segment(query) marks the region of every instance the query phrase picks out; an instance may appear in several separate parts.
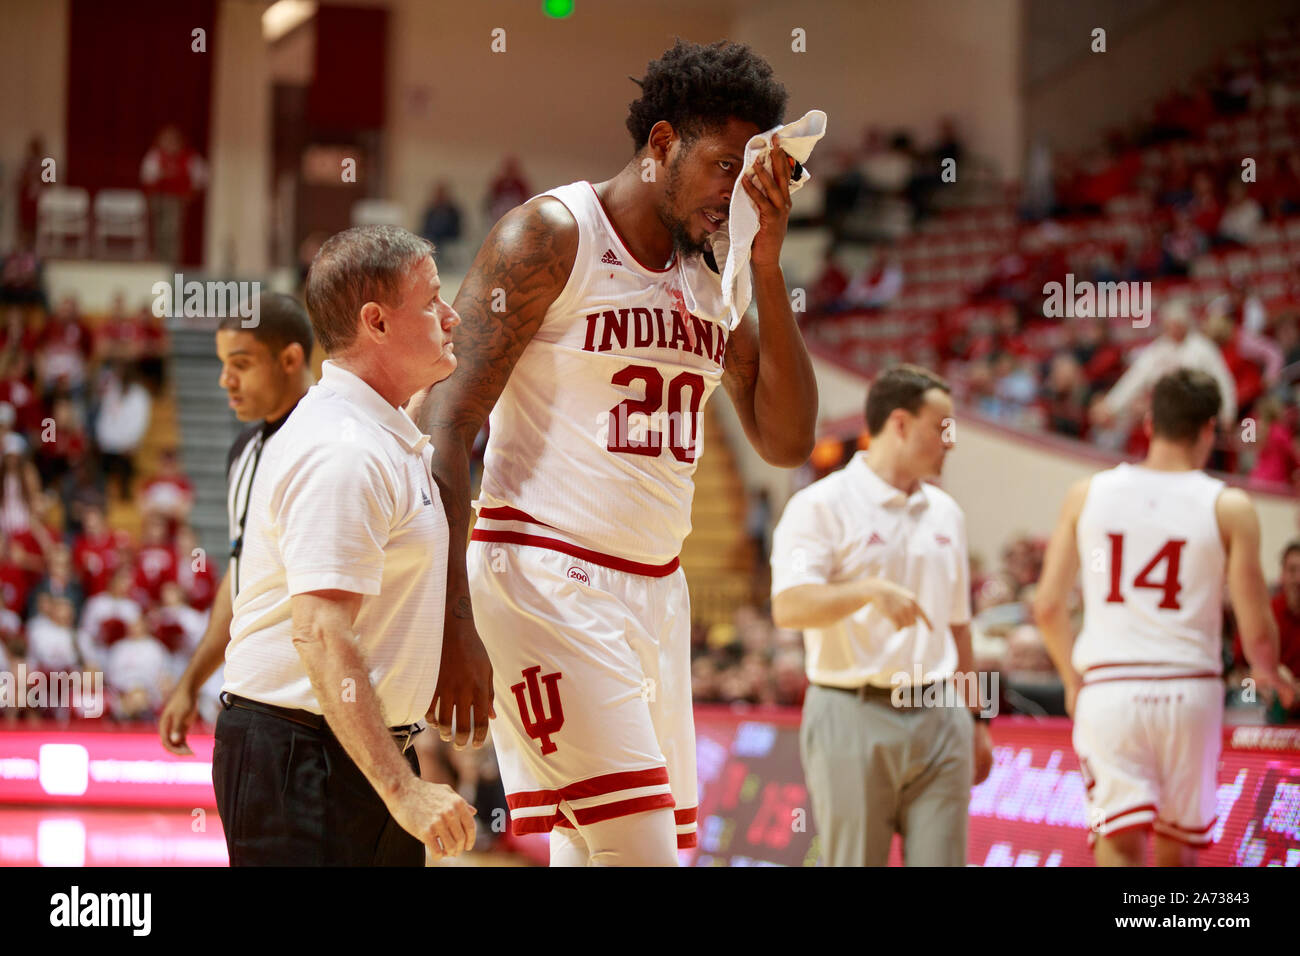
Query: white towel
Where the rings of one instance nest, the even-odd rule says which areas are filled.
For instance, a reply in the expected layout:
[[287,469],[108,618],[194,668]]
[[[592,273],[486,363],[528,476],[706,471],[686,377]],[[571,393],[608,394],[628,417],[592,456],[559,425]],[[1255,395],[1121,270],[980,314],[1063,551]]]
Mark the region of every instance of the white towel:
[[[717,263],[725,263],[722,273],[723,303],[730,311],[730,328],[734,330],[747,310],[752,298],[752,277],[749,265],[751,247],[759,226],[757,208],[738,178],[732,193],[727,226],[712,237],[713,252]],[[814,109],[795,122],[774,128],[751,138],[746,145],[741,176],[747,176],[760,161],[769,169],[772,134],[779,134],[781,149],[802,164],[806,164],[817,142],[825,135],[827,117],[823,111]],[[790,194],[794,193],[812,178],[805,166],[798,180],[790,183]]]

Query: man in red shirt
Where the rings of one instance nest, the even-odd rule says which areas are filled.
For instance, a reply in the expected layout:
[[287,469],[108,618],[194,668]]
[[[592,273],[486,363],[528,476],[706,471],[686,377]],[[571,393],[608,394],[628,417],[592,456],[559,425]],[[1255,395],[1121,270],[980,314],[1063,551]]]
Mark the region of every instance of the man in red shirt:
[[174,126],[168,126],[160,131],[154,145],[145,156],[141,168],[141,180],[149,196],[152,215],[154,250],[156,256],[168,263],[178,263],[181,257],[186,206],[206,184],[207,168],[201,156],[187,145],[179,129]]
[[[1282,556],[1282,574],[1280,586],[1271,601],[1271,608],[1278,627],[1279,637],[1279,663],[1293,675],[1300,671],[1300,540],[1294,540],[1287,545]],[[1245,675],[1247,666],[1242,649],[1240,635],[1234,636],[1233,654],[1235,671]],[[1300,700],[1290,713],[1293,717],[1300,712]]]

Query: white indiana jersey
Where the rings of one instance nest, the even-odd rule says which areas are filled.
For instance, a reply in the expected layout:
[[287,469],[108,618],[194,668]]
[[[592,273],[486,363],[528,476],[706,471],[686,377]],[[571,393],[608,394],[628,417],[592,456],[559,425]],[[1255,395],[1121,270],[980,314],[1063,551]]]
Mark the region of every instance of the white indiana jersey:
[[[622,561],[628,570],[674,562],[690,527],[694,472],[702,451],[699,427],[702,406],[720,382],[728,333],[719,278],[699,256],[658,269],[637,263],[615,230],[590,183],[581,181],[544,192],[564,203],[578,223],[578,249],[569,280],[516,364],[491,415],[475,538],[528,543],[524,538],[542,536]],[[683,303],[696,302],[693,314]]]
[[1077,526],[1077,548],[1083,575],[1084,624],[1073,650],[1072,663],[1086,681],[1142,676],[1214,676],[1221,672],[1222,595],[1225,578],[1226,556],[1215,512],[1216,501],[1225,484],[1199,471],[1163,472],[1127,463],[1093,476]]

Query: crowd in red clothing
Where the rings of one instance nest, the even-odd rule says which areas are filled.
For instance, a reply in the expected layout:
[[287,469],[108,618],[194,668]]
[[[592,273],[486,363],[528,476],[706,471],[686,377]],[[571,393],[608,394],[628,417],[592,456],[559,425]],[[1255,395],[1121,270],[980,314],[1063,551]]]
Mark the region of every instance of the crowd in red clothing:
[[[49,314],[35,306],[11,306],[0,329],[0,671],[14,672],[20,663],[31,673],[76,672],[103,673],[108,713],[128,719],[152,714],[202,635],[219,580],[188,521],[194,501],[194,487],[180,469],[174,452],[164,451],[152,473],[134,482],[134,457],[151,417],[151,395],[166,378],[167,337],[161,322],[144,312],[130,313],[119,296],[108,315],[93,326],[80,315],[75,300],[65,299]],[[107,523],[112,472],[119,472],[118,498],[137,509],[141,530],[138,537]],[[19,719],[17,710],[7,709],[4,719]],[[78,716],[64,707],[55,716]]]

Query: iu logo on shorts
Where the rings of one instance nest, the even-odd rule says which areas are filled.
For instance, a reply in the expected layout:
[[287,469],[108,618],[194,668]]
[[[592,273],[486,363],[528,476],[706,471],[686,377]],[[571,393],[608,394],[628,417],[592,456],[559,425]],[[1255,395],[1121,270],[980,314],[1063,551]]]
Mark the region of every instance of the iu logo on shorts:
[[[547,755],[556,751],[558,747],[550,740],[550,735],[557,733],[563,726],[564,718],[558,688],[562,674],[558,672],[540,676],[540,681],[547,686],[547,707],[544,712],[539,680],[540,664],[523,670],[524,681],[510,687],[517,701],[524,727],[530,737],[540,740],[542,744],[541,753]],[[528,689],[528,699],[524,695],[525,683]]]

